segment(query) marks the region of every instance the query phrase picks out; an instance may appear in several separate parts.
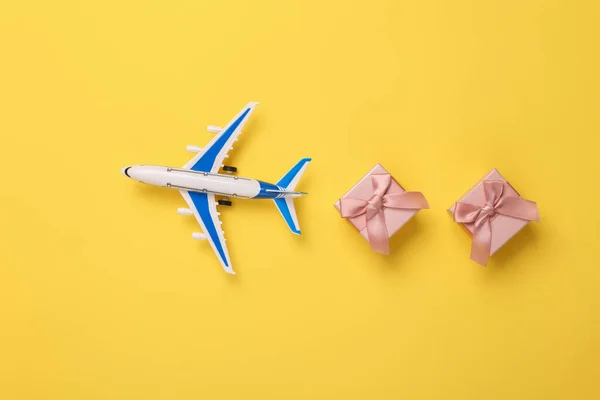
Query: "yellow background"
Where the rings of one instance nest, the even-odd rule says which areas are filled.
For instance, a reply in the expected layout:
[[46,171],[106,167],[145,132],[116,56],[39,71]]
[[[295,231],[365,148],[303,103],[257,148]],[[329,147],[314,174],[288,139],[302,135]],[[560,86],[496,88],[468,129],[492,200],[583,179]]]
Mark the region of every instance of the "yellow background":
[[[600,399],[600,278],[598,190],[600,2],[591,1],[394,1],[72,1],[4,1],[0,9],[0,379],[0,399]],[[221,215],[237,277],[224,274],[208,245],[190,240],[196,224],[174,212],[185,204],[177,192],[143,186],[121,176],[119,168],[136,162],[181,166],[192,156],[184,151],[185,144],[204,145],[211,137],[204,126],[228,122],[249,101],[261,101],[230,159],[243,175],[274,182],[302,156],[314,158],[298,188],[311,193],[296,202],[303,236],[291,235],[270,201],[238,201]],[[444,210],[494,166],[526,197],[538,201],[543,222],[530,225],[498,253],[486,269],[468,260],[470,240]],[[378,161],[408,189],[423,191],[431,204],[394,237],[391,257],[377,256],[331,205]]]

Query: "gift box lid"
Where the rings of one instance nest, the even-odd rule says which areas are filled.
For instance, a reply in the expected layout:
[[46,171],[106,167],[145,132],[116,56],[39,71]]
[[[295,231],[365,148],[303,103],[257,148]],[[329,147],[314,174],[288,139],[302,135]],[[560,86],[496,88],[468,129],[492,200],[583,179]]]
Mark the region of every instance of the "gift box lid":
[[[377,174],[390,174],[380,163],[373,168],[341,198],[350,197],[354,197],[366,199],[372,196],[373,190],[370,176]],[[383,211],[385,218],[387,230],[390,237],[395,233],[419,211],[416,210],[385,208]],[[387,193],[404,193],[405,191],[399,183],[392,177],[392,181]],[[360,232],[363,237],[368,238],[366,227],[360,230],[357,226],[357,222],[365,217],[359,216],[360,217],[348,218],[348,219],[356,229]],[[333,206],[340,211],[340,203],[339,200]]]
[[[492,238],[491,243],[490,255],[492,255],[499,249],[517,233],[527,225],[530,221],[498,214],[491,219]],[[518,193],[496,169],[493,169],[462,197],[458,201],[475,205],[480,206],[485,203],[485,196],[483,188],[483,181],[490,180],[502,181],[508,184],[507,189],[512,195],[521,197]],[[474,223],[459,223],[472,235],[474,228]],[[447,210],[453,217],[455,204]]]

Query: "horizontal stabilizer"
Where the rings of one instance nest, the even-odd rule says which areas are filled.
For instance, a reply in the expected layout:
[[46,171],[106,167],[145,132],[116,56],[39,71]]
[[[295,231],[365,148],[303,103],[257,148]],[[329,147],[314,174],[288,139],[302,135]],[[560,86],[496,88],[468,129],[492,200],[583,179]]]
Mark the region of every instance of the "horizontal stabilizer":
[[310,158],[303,158],[275,184],[288,190],[293,191],[298,183],[303,173],[311,160]]
[[292,198],[279,198],[273,200],[289,228],[294,234],[299,235],[301,234],[297,218],[296,212]]

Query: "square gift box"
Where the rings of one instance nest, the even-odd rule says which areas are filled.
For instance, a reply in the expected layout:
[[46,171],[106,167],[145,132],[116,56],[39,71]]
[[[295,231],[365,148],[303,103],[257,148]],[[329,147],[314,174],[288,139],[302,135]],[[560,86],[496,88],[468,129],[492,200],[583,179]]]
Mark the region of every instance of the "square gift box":
[[[416,214],[421,208],[428,208],[427,202],[422,194],[418,192],[406,192],[400,184],[378,163],[374,168],[370,171],[339,200],[333,205],[348,220],[371,245],[374,251],[384,254],[389,254],[388,239],[394,234]],[[351,209],[345,206],[347,200],[353,201],[354,210],[347,215],[346,209]]]
[[493,169],[460,199],[448,211],[454,218],[473,238],[471,258],[482,265],[486,265],[488,257],[492,255],[530,222],[539,220],[539,216],[536,203],[521,198],[518,193],[497,170]]

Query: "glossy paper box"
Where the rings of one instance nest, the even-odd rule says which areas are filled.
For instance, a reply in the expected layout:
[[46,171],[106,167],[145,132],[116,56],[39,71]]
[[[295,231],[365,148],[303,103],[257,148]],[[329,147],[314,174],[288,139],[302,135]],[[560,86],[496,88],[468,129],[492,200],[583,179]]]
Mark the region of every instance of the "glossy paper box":
[[[386,225],[388,233],[388,238],[394,234],[420,210],[414,209],[403,209],[385,208],[383,211],[385,218]],[[373,194],[373,192],[370,176],[376,174],[389,174],[380,164],[378,164],[370,171],[354,186],[341,198],[349,197],[368,198]],[[392,177],[391,186],[386,193],[404,193],[405,191],[396,180]],[[348,219],[364,238],[368,239],[366,227],[360,230],[357,225],[358,221],[365,217],[360,217],[348,218]],[[340,205],[338,200],[334,205],[337,210],[340,211]]]
[[[490,221],[493,234],[492,235],[490,254],[491,256],[498,250],[516,234],[527,225],[531,221],[498,214],[496,214]],[[471,190],[458,200],[460,202],[468,203],[480,206],[485,203],[485,197],[482,185],[483,181],[490,180],[502,181],[508,184],[507,190],[510,190],[512,195],[519,196],[518,192],[506,180],[495,168],[478,182]],[[459,223],[466,229],[468,233],[472,235],[474,227],[472,223]],[[447,210],[452,215],[454,215],[455,204]]]

